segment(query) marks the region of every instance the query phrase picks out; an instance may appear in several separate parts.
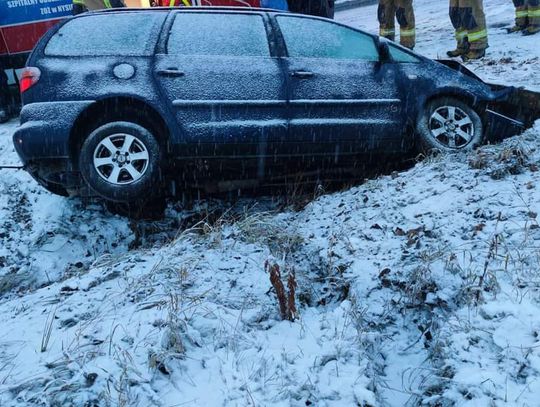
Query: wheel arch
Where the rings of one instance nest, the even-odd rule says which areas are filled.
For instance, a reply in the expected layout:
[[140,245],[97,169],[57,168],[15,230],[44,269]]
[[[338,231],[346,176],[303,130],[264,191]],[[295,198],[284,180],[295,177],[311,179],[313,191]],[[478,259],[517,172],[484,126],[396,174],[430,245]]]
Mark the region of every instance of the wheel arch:
[[473,94],[460,88],[446,87],[448,88],[440,88],[437,92],[433,93],[420,101],[419,112],[420,112],[432,101],[436,99],[447,97],[456,98],[462,101],[470,106],[482,119],[484,121],[485,112],[485,108],[487,105],[487,101],[483,98]]
[[162,115],[156,109],[146,102],[138,98],[131,96],[120,96],[116,97],[111,97],[99,100],[93,103],[80,113],[73,125],[70,133],[69,142],[69,153],[73,164],[77,169],[79,151],[84,141],[91,131],[106,123],[113,121],[129,121],[140,125],[148,129],[156,138],[159,144],[164,148],[164,152],[168,152],[168,146],[170,138],[170,129]]

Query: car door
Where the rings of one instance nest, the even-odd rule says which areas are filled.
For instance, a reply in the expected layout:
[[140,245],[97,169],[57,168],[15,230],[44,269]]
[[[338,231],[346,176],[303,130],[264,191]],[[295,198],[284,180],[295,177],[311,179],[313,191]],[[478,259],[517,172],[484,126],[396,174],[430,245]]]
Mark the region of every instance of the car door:
[[377,43],[374,37],[345,26],[326,20],[303,16],[279,14],[275,16],[287,51],[285,62],[288,75],[289,133],[290,152],[298,154],[330,154],[337,157],[341,154],[355,154],[359,152],[384,148],[385,143],[400,137],[403,125],[402,104],[398,84],[391,64],[380,63]]
[[286,96],[282,69],[277,58],[272,57],[263,13],[235,13],[224,11],[174,11],[174,20],[170,24],[169,35],[162,51],[156,55],[155,75],[167,102],[174,113],[178,128],[177,137],[172,146],[178,157],[219,158],[225,156],[236,158],[261,157],[266,154],[265,138],[274,133],[286,133],[287,125],[285,116]]

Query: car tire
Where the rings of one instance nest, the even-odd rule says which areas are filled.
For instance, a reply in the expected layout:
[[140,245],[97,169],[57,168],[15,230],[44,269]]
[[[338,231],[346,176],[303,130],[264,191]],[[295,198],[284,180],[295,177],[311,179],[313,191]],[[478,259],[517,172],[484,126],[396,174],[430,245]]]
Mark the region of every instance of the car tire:
[[119,121],[102,125],[91,132],[82,145],[79,156],[79,169],[83,178],[90,188],[102,197],[110,201],[119,202],[137,202],[146,200],[150,197],[158,195],[160,191],[160,167],[162,156],[160,145],[149,130],[135,123]]
[[483,140],[483,126],[481,118],[475,110],[465,103],[457,99],[450,97],[444,97],[435,99],[427,103],[424,109],[419,115],[416,126],[416,133],[420,150],[424,153],[430,153],[434,151],[446,152],[447,153],[472,150],[481,144]]

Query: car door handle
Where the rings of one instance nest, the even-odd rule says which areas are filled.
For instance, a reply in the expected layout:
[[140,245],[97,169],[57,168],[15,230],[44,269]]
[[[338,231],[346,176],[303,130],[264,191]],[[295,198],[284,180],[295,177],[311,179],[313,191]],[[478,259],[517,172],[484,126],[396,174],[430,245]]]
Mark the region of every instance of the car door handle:
[[166,69],[162,70],[158,70],[157,73],[157,74],[161,76],[176,77],[180,77],[185,75],[185,73],[176,69]]
[[293,71],[290,75],[293,77],[300,79],[306,79],[314,76],[314,73],[309,71],[306,71],[301,70],[297,71]]

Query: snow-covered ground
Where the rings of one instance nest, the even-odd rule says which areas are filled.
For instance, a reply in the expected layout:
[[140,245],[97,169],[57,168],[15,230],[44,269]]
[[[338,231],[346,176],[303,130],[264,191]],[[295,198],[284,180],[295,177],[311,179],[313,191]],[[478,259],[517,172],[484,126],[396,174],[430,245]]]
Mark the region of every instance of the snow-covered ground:
[[[443,406],[537,406],[540,395],[540,189],[540,124],[496,146],[486,146],[471,154],[432,158],[407,171],[375,179],[346,191],[320,196],[300,211],[278,210],[271,200],[243,201],[225,211],[220,203],[206,202],[189,212],[170,206],[163,222],[132,222],[108,214],[99,206],[49,195],[21,171],[0,171],[0,406],[309,406],[389,406],[420,405]],[[540,88],[538,39],[503,34],[499,26],[513,22],[511,1],[493,0],[486,3],[491,45],[487,59],[468,66],[489,81]],[[418,50],[433,58],[454,46],[445,2],[417,0]],[[294,322],[282,321],[265,263],[280,265],[283,281],[295,273],[298,316]],[[375,6],[339,13],[336,19],[376,32]],[[10,141],[16,121],[0,126],[0,164],[17,163]]]

